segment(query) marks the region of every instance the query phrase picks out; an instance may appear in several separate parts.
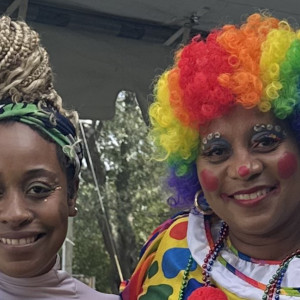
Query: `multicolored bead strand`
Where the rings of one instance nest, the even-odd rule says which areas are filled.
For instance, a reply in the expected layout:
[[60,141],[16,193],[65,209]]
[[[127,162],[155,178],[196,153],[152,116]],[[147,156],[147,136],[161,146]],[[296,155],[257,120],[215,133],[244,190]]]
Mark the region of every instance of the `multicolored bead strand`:
[[[196,289],[189,295],[188,300],[202,299],[209,300],[215,299],[217,293],[222,299],[227,299],[226,295],[221,289],[214,286],[211,282],[210,273],[215,262],[217,259],[228,270],[249,284],[264,291],[263,293],[262,300],[279,300],[281,295],[287,295],[291,296],[300,295],[300,288],[292,287],[287,288],[285,287],[281,287],[282,282],[291,261],[295,258],[300,258],[300,249],[287,256],[283,261],[272,261],[260,260],[249,257],[241,253],[232,246],[229,241],[229,249],[239,257],[247,261],[254,262],[254,263],[265,262],[272,265],[278,264],[279,266],[267,285],[259,282],[247,276],[228,263],[222,256],[221,252],[227,240],[229,230],[228,225],[224,222],[222,222],[218,237],[215,243],[211,231],[211,216],[204,216],[205,231],[210,249],[204,260],[202,267],[202,274],[203,286]],[[185,300],[185,291],[187,287],[191,268],[194,260],[190,254],[187,265],[184,272],[178,300]]]
[[295,257],[299,258],[300,256],[300,249],[298,249],[298,250],[285,258],[281,263],[275,274],[272,277],[269,282],[269,283],[266,288],[263,295],[262,300],[273,300],[273,295],[275,300],[279,300],[282,280],[292,259],[296,258]]
[[209,252],[207,255],[204,260],[204,264],[202,266],[202,271],[204,286],[210,286],[210,278],[209,274],[215,261],[218,256],[220,251],[223,247],[224,246],[224,242],[228,234],[228,225],[224,222],[223,222],[219,233],[219,237],[214,246]]

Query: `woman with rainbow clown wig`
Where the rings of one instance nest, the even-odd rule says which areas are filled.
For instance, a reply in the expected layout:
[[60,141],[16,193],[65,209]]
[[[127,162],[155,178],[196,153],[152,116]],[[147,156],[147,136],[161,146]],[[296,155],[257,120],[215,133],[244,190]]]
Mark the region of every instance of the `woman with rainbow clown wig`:
[[159,159],[166,161],[169,169],[168,183],[175,195],[168,200],[171,205],[177,207],[190,207],[189,212],[182,212],[164,223],[154,231],[142,250],[140,261],[134,273],[122,292],[122,300],[138,300],[255,299],[300,299],[300,90],[300,31],[294,30],[287,21],[261,14],[252,14],[242,26],[228,25],[213,31],[205,38],[198,36],[176,53],[174,65],[161,75],[155,87],[155,101],[150,108],[152,127],[151,133],[158,149]]

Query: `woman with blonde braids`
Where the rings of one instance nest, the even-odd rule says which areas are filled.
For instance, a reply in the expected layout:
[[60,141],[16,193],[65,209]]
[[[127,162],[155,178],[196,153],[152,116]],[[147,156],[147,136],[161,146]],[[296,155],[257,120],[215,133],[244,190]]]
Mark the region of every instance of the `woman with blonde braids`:
[[0,19],[0,299],[6,300],[31,299],[50,299],[61,300],[65,299],[100,300],[119,299],[119,296],[102,294],[90,288],[59,269],[59,258],[57,254],[66,236],[68,221],[68,217],[77,215],[76,200],[82,156],[82,149],[77,131],[78,117],[76,112],[63,109],[61,99],[53,87],[52,71],[49,65],[47,53],[40,43],[38,34],[22,22],[14,21],[5,16]]
[[177,52],[174,65],[161,75],[155,87],[155,101],[150,108],[152,127],[151,133],[158,150],[158,159],[166,161],[169,171],[168,183],[173,192],[168,204],[174,207],[188,207],[188,211],[178,214],[155,230],[142,250],[140,261],[134,273],[122,292],[122,300],[140,300],[253,299],[300,299],[300,103],[300,31],[292,28],[288,22],[263,14],[253,14],[240,26],[226,25],[209,33],[207,37],[195,36],[192,41]]

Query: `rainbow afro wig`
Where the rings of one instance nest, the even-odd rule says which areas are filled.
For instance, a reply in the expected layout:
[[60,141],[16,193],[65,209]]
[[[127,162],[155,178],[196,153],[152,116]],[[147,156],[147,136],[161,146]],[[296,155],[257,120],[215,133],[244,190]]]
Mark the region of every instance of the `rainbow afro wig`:
[[176,52],[174,65],[162,74],[156,83],[154,91],[155,101],[150,107],[149,113],[152,126],[151,134],[159,153],[159,159],[166,161],[169,169],[168,184],[175,194],[168,202],[173,206],[192,206],[195,194],[201,187],[197,178],[196,161],[199,150],[201,129],[211,121],[226,114],[232,107],[238,104],[248,109],[257,107],[264,112],[272,111],[277,118],[287,120],[299,141],[300,141],[300,32],[293,29],[287,21],[282,21],[270,16],[259,14],[254,14],[249,16],[246,22],[240,26],[226,25],[219,29],[213,31],[204,39],[199,36],[193,37],[192,42]]

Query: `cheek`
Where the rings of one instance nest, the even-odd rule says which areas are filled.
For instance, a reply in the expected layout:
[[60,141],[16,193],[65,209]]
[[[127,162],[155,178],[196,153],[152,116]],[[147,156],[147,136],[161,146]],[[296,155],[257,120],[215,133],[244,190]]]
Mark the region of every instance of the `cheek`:
[[57,227],[67,225],[68,221],[68,210],[67,199],[63,198],[64,199],[56,198],[52,197],[51,199],[49,198],[50,199],[46,202],[47,204],[42,208],[43,210],[43,221],[49,225],[50,226]]
[[279,176],[283,179],[287,179],[294,175],[298,168],[298,163],[296,155],[292,153],[288,152],[287,152],[282,155],[278,162],[278,172]]
[[206,190],[210,192],[216,191],[217,190],[219,185],[219,181],[217,177],[209,170],[208,170],[205,169],[200,172],[200,179],[202,187]]

